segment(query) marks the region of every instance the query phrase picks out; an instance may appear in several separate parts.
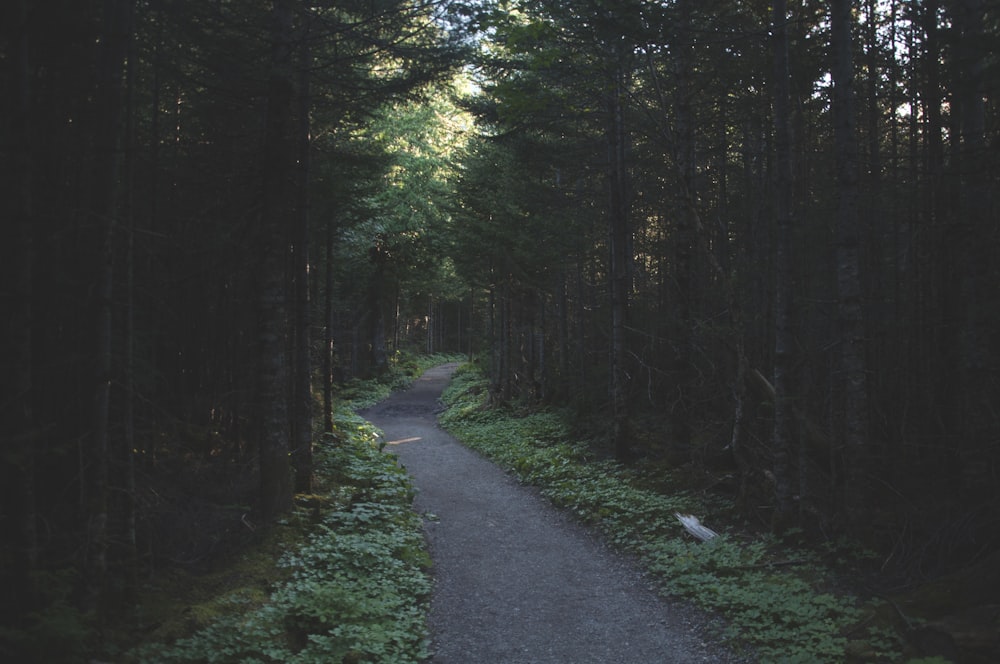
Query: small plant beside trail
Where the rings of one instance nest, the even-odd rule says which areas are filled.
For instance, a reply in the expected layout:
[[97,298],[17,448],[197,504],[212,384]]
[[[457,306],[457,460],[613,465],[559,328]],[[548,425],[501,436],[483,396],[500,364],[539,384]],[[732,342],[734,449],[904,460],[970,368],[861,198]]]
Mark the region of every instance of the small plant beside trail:
[[547,411],[522,413],[486,408],[486,381],[475,369],[465,366],[460,369],[442,399],[449,408],[441,417],[442,424],[465,444],[485,454],[538,489],[556,505],[566,508],[584,521],[597,527],[611,543],[639,557],[669,595],[684,597],[723,616],[726,624],[722,634],[735,648],[748,647],[761,662],[900,661],[900,645],[891,630],[874,628],[875,602],[832,591],[836,579],[815,551],[792,549],[768,536],[723,535],[704,543],[689,539],[674,512],[697,514],[714,526],[734,519],[734,506],[718,497],[688,489],[678,480],[672,490],[668,470],[655,489],[641,471],[596,458],[586,443],[570,440],[566,422],[559,414]]
[[[265,554],[280,551],[276,569],[272,561],[264,561],[265,573],[246,577],[247,582],[183,611],[194,633],[163,643],[149,643],[130,652],[127,659],[147,663],[214,662],[276,662],[301,664],[338,662],[418,662],[426,657],[426,604],[430,589],[420,518],[410,509],[414,491],[404,470],[379,447],[376,428],[344,407],[337,413],[335,433],[323,435],[316,453],[318,488],[316,495],[298,495],[294,512],[266,536],[275,546],[262,545]],[[224,572],[227,577],[244,573],[238,564]],[[247,552],[246,557],[260,557],[258,552]]]
[[341,402],[353,409],[358,410],[370,407],[388,397],[392,392],[406,388],[427,369],[449,362],[460,362],[465,360],[465,356],[456,354],[413,355],[408,353],[397,352],[390,361],[388,371],[378,379],[353,379],[340,389],[338,396]]

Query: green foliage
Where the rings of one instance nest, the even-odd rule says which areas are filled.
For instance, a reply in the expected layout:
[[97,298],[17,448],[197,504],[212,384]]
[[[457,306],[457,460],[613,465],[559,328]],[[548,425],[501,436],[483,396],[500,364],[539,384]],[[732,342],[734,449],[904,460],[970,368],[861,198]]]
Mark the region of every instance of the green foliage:
[[411,380],[418,378],[427,370],[442,364],[462,362],[466,359],[464,355],[451,353],[413,354],[398,351],[391,362],[394,366]]
[[7,661],[22,660],[42,662],[54,660],[68,662],[82,661],[81,653],[86,652],[88,643],[94,638],[92,619],[70,603],[70,595],[75,583],[75,573],[71,570],[59,570],[51,572],[37,572],[34,578],[35,586],[43,599],[40,609],[30,612],[25,618],[25,624],[18,628],[11,626],[0,626],[0,659]]
[[414,491],[406,474],[378,444],[377,429],[344,408],[336,416],[337,433],[324,436],[316,455],[320,494],[299,497],[299,507],[283,526],[302,532],[298,545],[284,553],[278,564],[287,570],[287,577],[264,594],[245,588],[231,593],[220,602],[219,616],[194,633],[171,644],[149,644],[131,654],[138,661],[154,663],[195,662],[293,662],[302,664],[350,661],[417,662],[426,657],[426,603],[430,589],[420,519],[410,508]]
[[[382,105],[358,131],[335,136],[336,149],[348,149],[361,157],[366,166],[363,172],[352,164],[325,163],[323,168],[344,169],[329,179],[349,182],[351,189],[336,202],[338,239],[335,245],[336,256],[331,265],[336,271],[338,307],[352,311],[387,304],[387,300],[376,304],[375,299],[385,299],[390,289],[395,292],[395,314],[403,319],[419,317],[426,313],[429,300],[457,301],[468,295],[468,288],[456,275],[453,265],[445,250],[453,235],[454,192],[458,159],[471,132],[472,120],[454,101],[462,85],[461,78],[421,89],[418,95]],[[396,341],[405,348],[409,339],[401,338]]]
[[[648,477],[619,464],[595,459],[585,444],[568,440],[566,422],[555,412],[535,412],[520,414],[501,408],[490,409],[485,406],[486,380],[471,367],[462,367],[442,399],[449,408],[441,417],[443,425],[469,446],[486,454],[524,481],[539,487],[544,496],[600,529],[611,542],[639,556],[669,594],[684,597],[727,618],[724,634],[733,644],[747,644],[763,662],[842,662],[848,642],[845,634],[863,618],[856,598],[830,593],[831,576],[813,552],[790,549],[772,538],[742,539],[723,535],[704,544],[687,538],[673,513],[689,512],[701,515],[711,522],[721,521],[733,507],[721,500],[679,488],[667,494],[649,487]],[[898,655],[898,644],[884,634],[878,639],[878,650],[890,658]]]
[[487,388],[485,380],[471,369],[462,367],[441,399],[449,408],[441,417],[442,424],[469,446],[482,452],[516,474],[523,480],[541,487],[542,493],[554,503],[569,509],[582,519],[598,525],[611,540],[619,544],[639,543],[663,533],[676,532],[678,525],[672,514],[677,511],[695,511],[704,507],[704,498],[696,500],[685,491],[669,496],[635,486],[636,478],[634,471],[612,462],[595,460],[585,442],[567,440],[565,419],[555,412],[533,412],[519,415],[502,408],[486,409],[482,400]]
[[646,547],[643,557],[650,569],[665,581],[670,592],[695,599],[700,605],[721,612],[730,622],[727,635],[751,643],[765,661],[840,661],[848,643],[842,632],[862,617],[851,598],[844,598],[819,590],[824,573],[820,566],[809,562],[807,554],[780,549],[781,553],[803,561],[793,573],[773,566],[776,543],[767,541],[743,542],[723,536],[703,544],[679,539],[664,539]]
[[448,362],[462,361],[465,356],[450,354],[429,354],[415,355],[398,351],[391,360],[388,372],[376,379],[353,379],[343,386],[339,392],[340,399],[346,408],[358,410],[372,406],[390,395],[393,391],[404,389],[429,368]]
[[343,403],[350,408],[363,409],[371,406],[388,397],[393,390],[394,383],[391,379],[396,377],[395,372],[391,371],[385,375],[388,380],[366,380],[354,379],[348,382],[340,389],[338,394]]

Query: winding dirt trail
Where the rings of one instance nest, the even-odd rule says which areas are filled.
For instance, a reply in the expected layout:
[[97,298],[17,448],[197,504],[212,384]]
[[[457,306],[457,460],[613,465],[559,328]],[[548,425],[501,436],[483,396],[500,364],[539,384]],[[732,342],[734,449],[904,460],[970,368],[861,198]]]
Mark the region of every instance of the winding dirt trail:
[[439,397],[456,365],[443,365],[427,372],[413,385],[363,414],[385,432],[388,448],[399,456],[419,491],[413,507],[425,516],[425,529],[434,566],[435,590],[431,600],[432,662],[443,664],[642,663],[736,662],[737,658],[699,637],[701,618],[688,609],[665,602],[652,591],[648,580],[583,528],[481,456],[460,444],[437,426],[435,416]]

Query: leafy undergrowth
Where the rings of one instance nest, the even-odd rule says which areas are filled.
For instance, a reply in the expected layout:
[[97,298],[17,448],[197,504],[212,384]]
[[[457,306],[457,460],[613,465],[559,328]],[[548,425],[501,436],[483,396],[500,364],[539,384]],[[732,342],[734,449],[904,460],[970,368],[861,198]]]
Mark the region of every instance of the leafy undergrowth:
[[547,498],[600,529],[609,541],[638,557],[669,594],[683,597],[722,615],[727,625],[723,635],[735,649],[745,648],[762,662],[901,661],[900,644],[893,632],[873,620],[880,603],[833,591],[835,580],[818,551],[796,550],[769,537],[726,533],[704,544],[690,539],[674,516],[675,512],[696,514],[712,525],[734,521],[734,505],[718,497],[686,489],[678,476],[675,489],[663,490],[672,484],[667,470],[654,490],[640,472],[593,456],[586,443],[570,440],[566,421],[556,412],[513,413],[504,409],[486,409],[486,382],[476,370],[463,366],[442,398],[448,408],[441,418],[442,424],[464,443],[490,457],[524,481],[538,487]]
[[427,369],[449,362],[460,362],[466,359],[464,355],[451,354],[414,355],[397,352],[391,361],[387,372],[377,379],[371,380],[353,379],[339,390],[338,398],[348,406],[356,410],[360,410],[372,406],[386,398],[393,392],[407,387]]
[[[154,663],[205,662],[324,662],[417,662],[426,657],[426,604],[430,586],[420,520],[411,509],[413,490],[407,475],[377,443],[377,429],[344,407],[336,415],[336,432],[324,435],[316,449],[317,493],[297,496],[294,513],[270,531],[257,546],[216,576],[189,579],[191,583],[210,587],[217,584],[223,591],[217,595],[208,590],[180,612],[180,619],[160,626],[152,638],[165,637],[161,642],[148,643],[127,653],[126,660]],[[176,639],[177,631],[188,632]]]

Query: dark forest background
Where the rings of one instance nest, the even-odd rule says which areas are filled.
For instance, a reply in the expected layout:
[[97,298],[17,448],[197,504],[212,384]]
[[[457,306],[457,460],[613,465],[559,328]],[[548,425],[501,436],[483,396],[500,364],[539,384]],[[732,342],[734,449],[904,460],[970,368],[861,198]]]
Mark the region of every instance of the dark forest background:
[[134,605],[139,577],[162,565],[205,561],[239,542],[241,513],[263,523],[289,509],[294,493],[310,491],[313,431],[328,425],[337,390],[352,378],[384,374],[403,352],[462,351],[489,371],[493,403],[565,406],[601,450],[629,463],[679,466],[736,497],[743,511],[762,526],[819,540],[850,536],[879,552],[887,573],[920,580],[995,556],[1000,540],[1000,238],[996,194],[1000,178],[1000,5],[991,0],[581,1],[283,0],[13,0],[0,15],[0,184],[3,318],[2,493],[4,624],[18,626],[66,606],[111,621]]

